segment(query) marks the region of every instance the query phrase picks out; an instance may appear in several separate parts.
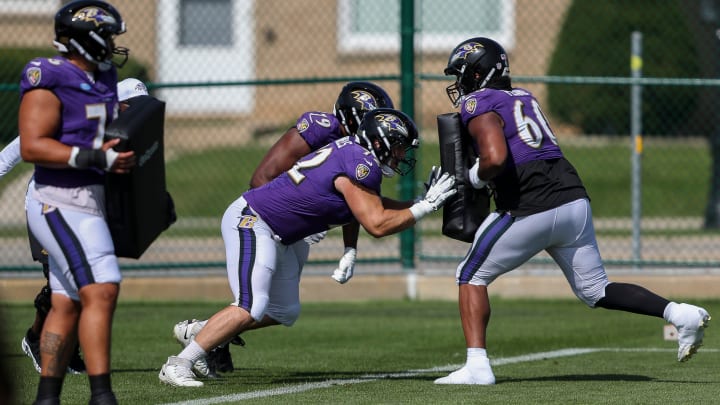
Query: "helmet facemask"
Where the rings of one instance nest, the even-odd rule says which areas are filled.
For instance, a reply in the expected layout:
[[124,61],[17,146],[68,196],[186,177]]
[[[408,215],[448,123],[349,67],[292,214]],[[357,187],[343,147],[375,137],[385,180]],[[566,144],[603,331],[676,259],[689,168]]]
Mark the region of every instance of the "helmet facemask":
[[340,123],[344,129],[347,136],[352,135],[356,133],[359,125],[362,119],[362,115],[364,115],[364,110],[362,114],[358,112],[357,108],[353,106],[348,108],[337,108],[337,104],[333,109],[333,114],[339,119]]
[[445,75],[453,75],[456,77],[456,81],[445,89],[448,96],[454,107],[458,107],[463,96],[466,94],[461,83],[461,79],[467,66],[466,64],[463,64],[459,71],[449,68],[445,70]]
[[[383,165],[383,171],[385,174],[385,167],[402,176],[406,175],[414,169],[417,160],[412,156],[414,150],[418,145],[418,141],[417,139],[413,141],[413,145],[404,146],[401,144],[397,144],[391,148],[391,156],[388,165]],[[386,176],[391,178],[392,176]]]
[[382,172],[385,177],[392,177],[396,174],[404,175],[408,173],[414,168],[416,162],[412,151],[418,147],[419,141],[417,129],[414,123],[402,112],[390,109],[377,109],[366,115],[359,129],[357,136],[361,144],[365,146],[381,164]]

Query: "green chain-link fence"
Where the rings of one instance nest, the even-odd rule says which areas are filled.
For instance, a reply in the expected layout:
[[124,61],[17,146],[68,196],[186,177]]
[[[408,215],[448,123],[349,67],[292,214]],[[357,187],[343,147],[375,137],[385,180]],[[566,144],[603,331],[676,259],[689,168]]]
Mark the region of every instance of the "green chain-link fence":
[[[423,137],[417,170],[408,180],[385,182],[383,193],[394,198],[412,198],[430,167],[438,162],[436,116],[454,110],[444,91],[450,80],[442,74],[450,51],[459,42],[472,36],[489,36],[506,46],[515,85],[528,88],[538,97],[565,152],[578,169],[591,195],[601,251],[609,265],[655,267],[714,267],[720,264],[720,194],[720,117],[717,113],[720,69],[720,0],[667,1],[507,0],[113,0],[129,28],[116,42],[131,49],[131,63],[120,71],[121,77],[136,76],[147,82],[154,96],[167,102],[165,137],[168,187],[176,202],[179,219],[139,260],[122,260],[125,269],[223,267],[224,251],[219,232],[220,217],[227,205],[246,189],[251,172],[269,146],[306,110],[331,111],[338,92],[346,80],[373,80],[386,88],[398,107],[415,116]],[[52,55],[53,14],[61,2],[49,0],[0,1],[0,146],[17,135],[18,78],[23,65],[34,55]],[[460,259],[469,245],[440,236],[440,214],[425,219],[413,233],[376,240],[363,233],[358,257],[368,262],[363,268],[408,267],[429,268]],[[36,269],[28,250],[23,205],[25,189],[33,168],[24,162],[0,180],[0,270]],[[311,264],[334,263],[342,253],[340,231],[332,230],[325,241],[311,248]],[[631,33],[642,33],[641,55],[631,59]],[[640,99],[632,101],[633,85],[642,90]],[[632,79],[631,60],[641,78]],[[542,255],[534,262],[541,264],[548,259]]]

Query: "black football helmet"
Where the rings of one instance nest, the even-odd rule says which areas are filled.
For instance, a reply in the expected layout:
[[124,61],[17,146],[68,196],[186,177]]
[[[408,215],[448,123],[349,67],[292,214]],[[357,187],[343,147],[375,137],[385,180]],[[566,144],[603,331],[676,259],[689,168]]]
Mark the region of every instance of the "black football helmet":
[[354,136],[365,113],[378,108],[394,108],[393,102],[386,92],[376,84],[369,82],[356,81],[347,83],[342,89],[334,106],[333,113],[338,119],[345,130],[347,136]]
[[507,54],[501,45],[491,39],[482,37],[476,37],[464,41],[454,48],[449,58],[448,64],[444,71],[445,75],[454,75],[457,79],[455,83],[447,87],[446,91],[452,103],[457,107],[462,96],[486,87],[491,80],[502,77],[509,77],[510,72]]
[[419,137],[417,128],[412,119],[402,112],[389,108],[378,108],[371,111],[366,112],[358,129],[356,137],[361,145],[365,146],[377,159],[382,165],[383,174],[387,177],[391,177],[396,173],[404,175],[411,171],[415,165],[415,160],[409,153],[412,149],[416,149],[419,144]]
[[[122,34],[126,31],[126,25],[118,11],[111,5],[103,1],[95,0],[78,0],[69,3],[58,10],[55,16],[55,38],[53,42],[58,51],[62,53],[76,52],[92,63],[96,64],[101,71],[109,70],[112,64],[118,67],[122,67],[128,59],[128,49],[123,47],[116,47],[113,40],[114,36]],[[114,55],[119,55],[117,62],[112,60]]]

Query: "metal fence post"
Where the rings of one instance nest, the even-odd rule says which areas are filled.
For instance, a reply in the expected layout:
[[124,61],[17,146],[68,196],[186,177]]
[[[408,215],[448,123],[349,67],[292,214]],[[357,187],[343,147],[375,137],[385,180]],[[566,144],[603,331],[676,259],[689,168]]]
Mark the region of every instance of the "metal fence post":
[[[642,134],[642,85],[635,80],[631,88],[631,132],[633,148],[632,153],[631,193],[632,219],[632,256],[634,264],[633,268],[637,269],[642,259],[641,254],[641,226],[642,204],[642,172],[641,174],[642,164],[643,143]],[[631,74],[633,79],[638,79],[642,77],[642,32],[633,31],[631,38]]]
[[[414,57],[414,0],[403,0],[401,3],[401,17],[400,22],[401,44],[400,66],[401,74],[401,110],[414,119],[414,88],[415,80]],[[400,238],[401,259],[403,268],[407,269],[411,269],[415,267],[415,232],[414,228],[409,228],[401,233]],[[401,200],[412,200],[414,196],[414,189],[415,179],[414,170],[409,173],[400,179],[400,194]]]

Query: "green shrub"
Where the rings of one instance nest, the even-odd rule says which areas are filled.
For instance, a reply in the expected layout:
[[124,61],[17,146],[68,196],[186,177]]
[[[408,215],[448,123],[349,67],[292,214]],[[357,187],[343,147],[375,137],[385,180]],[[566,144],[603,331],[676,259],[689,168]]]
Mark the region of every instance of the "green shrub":
[[[14,138],[18,134],[17,121],[19,102],[19,83],[22,70],[29,61],[36,57],[46,57],[58,54],[53,48],[44,48],[0,48],[0,60],[2,64],[0,68],[0,118],[0,144],[5,144]],[[148,68],[130,58],[127,63],[119,72],[120,79],[134,77],[145,82],[149,81]]]
[[[569,8],[552,57],[548,74],[555,76],[575,76],[630,77],[631,32],[636,31],[643,33],[643,57],[642,72],[644,77],[664,78],[697,77],[700,71],[696,48],[679,0],[671,1],[639,0],[629,2],[620,0],[592,1],[574,1]],[[584,133],[622,135],[630,133],[630,85],[581,85],[551,84],[548,91],[549,110],[556,119],[580,127]],[[677,133],[696,108],[697,88],[672,86],[644,86],[643,91],[643,134],[673,135]]]

